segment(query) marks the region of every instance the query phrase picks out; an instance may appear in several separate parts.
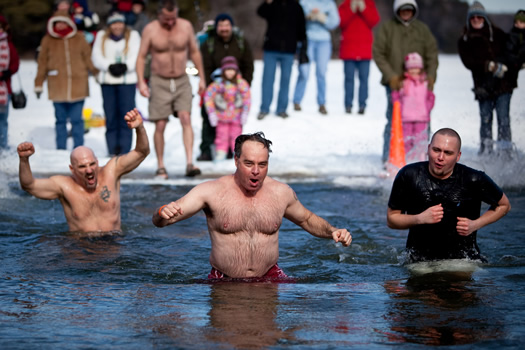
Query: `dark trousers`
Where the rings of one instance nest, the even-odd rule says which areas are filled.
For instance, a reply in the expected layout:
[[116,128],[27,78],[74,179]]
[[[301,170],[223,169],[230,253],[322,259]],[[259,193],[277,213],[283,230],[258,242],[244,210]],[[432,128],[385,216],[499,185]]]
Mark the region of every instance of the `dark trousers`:
[[201,142],[200,146],[201,154],[205,154],[212,155],[211,147],[214,143],[215,137],[215,127],[211,126],[209,121],[207,112],[204,104],[201,109],[201,115],[203,120],[202,123]]
[[136,107],[135,100],[135,92],[136,88],[135,84],[118,84],[114,85],[106,84],[102,84],[103,107],[106,119],[106,141],[108,149],[108,153],[112,155],[124,154],[130,151],[132,143],[132,130],[129,129],[124,119],[126,113]]
[[479,106],[481,123],[480,127],[481,151],[491,151],[493,143],[492,127],[493,121],[493,111],[496,111],[498,126],[498,147],[502,149],[507,149],[512,147],[512,142],[509,111],[510,107],[511,93],[504,93],[492,99],[487,99],[479,100]]

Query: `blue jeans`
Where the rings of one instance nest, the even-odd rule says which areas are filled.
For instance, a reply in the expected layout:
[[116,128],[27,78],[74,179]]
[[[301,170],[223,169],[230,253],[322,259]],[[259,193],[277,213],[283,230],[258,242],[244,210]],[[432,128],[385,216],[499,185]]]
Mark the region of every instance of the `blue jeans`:
[[389,85],[386,85],[387,105],[386,117],[387,121],[384,131],[384,141],[382,159],[383,163],[387,162],[389,158],[389,150],[391,134],[392,117],[393,109],[393,105],[391,95],[392,90]]
[[124,154],[130,152],[132,141],[132,130],[129,129],[124,119],[126,113],[136,107],[135,100],[135,94],[136,88],[135,84],[119,84],[115,85],[105,84],[101,85],[103,101],[103,106],[106,119],[106,141],[109,154],[114,155]]
[[0,105],[0,149],[6,149],[8,145],[8,120],[7,122],[9,109],[10,99],[10,95],[7,96],[7,101],[6,105]]
[[74,143],[74,148],[83,145],[84,141],[84,122],[82,117],[82,113],[84,102],[84,100],[74,102],[55,102],[53,103],[55,110],[56,124],[56,141],[57,149],[67,149],[67,137],[68,139],[67,122],[69,118],[72,126],[71,131]]
[[359,61],[353,60],[344,60],[344,73],[345,103],[345,107],[349,108],[353,107],[354,89],[355,71],[357,70],[359,80],[359,84],[358,97],[359,108],[365,108],[368,95],[368,80],[370,65],[370,60],[363,60]]
[[329,61],[330,61],[332,49],[332,45],[330,41],[322,41],[308,40],[307,54],[310,61],[309,63],[299,65],[299,72],[294,94],[293,101],[295,103],[300,104],[303,99],[309,75],[311,61],[316,63],[317,93],[317,102],[320,106],[326,104],[326,73]]
[[264,65],[262,83],[262,98],[260,111],[264,113],[269,113],[269,109],[273,98],[273,89],[277,64],[278,62],[280,64],[281,74],[276,113],[286,112],[288,102],[289,86],[292,67],[294,60],[294,54],[290,53],[283,53],[272,51],[264,51],[263,60]]
[[492,131],[493,111],[496,110],[498,125],[498,144],[500,148],[507,149],[512,147],[512,141],[510,123],[510,115],[509,117],[510,107],[511,93],[506,93],[500,95],[493,99],[479,100],[479,106],[481,122],[480,131],[480,136],[482,147],[487,151],[491,151],[493,142],[492,137]]

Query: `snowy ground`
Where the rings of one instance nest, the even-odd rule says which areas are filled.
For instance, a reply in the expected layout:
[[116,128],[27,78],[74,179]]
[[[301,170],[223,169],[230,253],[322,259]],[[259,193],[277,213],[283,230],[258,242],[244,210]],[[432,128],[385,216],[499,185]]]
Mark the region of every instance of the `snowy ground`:
[[[375,64],[371,65],[368,106],[365,115],[346,114],[344,110],[343,63],[339,60],[333,60],[329,65],[327,81],[327,102],[328,116],[322,116],[317,111],[315,75],[313,69],[302,106],[304,111],[294,112],[292,106],[288,107],[289,118],[283,119],[271,114],[262,121],[256,119],[260,103],[261,91],[262,61],[256,61],[252,91],[252,108],[244,132],[263,131],[273,143],[273,152],[270,158],[270,175],[289,179],[296,176],[303,178],[320,178],[345,185],[369,186],[375,184],[382,171],[381,157],[386,106],[385,88],[379,84],[380,74]],[[459,132],[463,140],[463,163],[485,171],[503,186],[524,186],[525,180],[523,176],[525,141],[525,74],[521,73],[518,89],[514,91],[511,103],[511,122],[514,143],[521,154],[516,161],[508,163],[498,159],[480,159],[476,156],[479,140],[479,119],[478,106],[473,96],[471,75],[463,66],[457,55],[440,55],[437,82],[435,88],[436,102],[432,115],[431,127],[433,132],[442,127],[452,127]],[[55,150],[54,111],[51,101],[47,99],[47,88],[40,99],[36,99],[33,89],[36,66],[35,61],[23,61],[21,67],[22,85],[28,96],[28,106],[22,110],[10,109],[9,122],[9,141],[11,149],[0,156],[0,174],[6,178],[16,177],[18,170],[17,144],[26,140],[35,143],[36,153],[31,159],[33,171],[38,174],[67,173],[72,140],[67,151]],[[183,178],[185,163],[180,122],[171,116],[165,135],[166,141],[165,158],[170,179],[167,183],[197,183],[210,177],[234,172],[234,164],[232,160],[219,163],[207,162],[196,162],[203,172],[201,177],[194,179]],[[150,156],[128,177],[127,181],[163,182],[152,178],[156,168],[156,159],[153,149],[153,124],[147,121],[146,125],[152,150]],[[85,138],[85,145],[94,149],[102,165],[108,160],[104,136],[105,128],[92,128]],[[90,97],[86,99],[85,106],[93,109],[95,113],[103,114],[100,87],[92,78],[90,84]],[[192,120],[195,135],[194,158],[199,155],[201,124],[199,101],[195,97]],[[137,93],[137,105],[142,112],[147,114],[147,101]],[[292,96],[295,85],[296,72],[294,68],[290,90]],[[16,91],[19,83],[15,77],[13,84]],[[495,122],[493,134],[498,135]],[[192,78],[195,87],[198,78]],[[279,78],[277,74],[275,93]]]

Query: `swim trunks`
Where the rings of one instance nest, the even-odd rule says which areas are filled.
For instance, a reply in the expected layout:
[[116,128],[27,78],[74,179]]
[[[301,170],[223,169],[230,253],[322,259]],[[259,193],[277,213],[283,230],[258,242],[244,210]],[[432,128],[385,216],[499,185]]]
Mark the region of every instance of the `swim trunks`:
[[[266,272],[266,274],[261,277],[255,277],[258,278],[264,278],[273,279],[282,278],[286,278],[288,277],[280,267],[276,264]],[[212,268],[210,274],[208,275],[208,279],[219,279],[228,278],[230,277],[226,275],[213,267]]]
[[191,115],[192,93],[192,88],[187,74],[176,78],[164,78],[153,74],[150,80],[151,94],[149,101],[149,105],[148,109],[149,113],[148,120],[155,121],[168,119],[172,113],[175,117],[177,111],[188,111]]

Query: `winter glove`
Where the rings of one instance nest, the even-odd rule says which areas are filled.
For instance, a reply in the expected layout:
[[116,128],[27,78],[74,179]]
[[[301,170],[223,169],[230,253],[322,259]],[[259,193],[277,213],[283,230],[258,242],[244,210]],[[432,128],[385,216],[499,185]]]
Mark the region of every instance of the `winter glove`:
[[11,74],[12,73],[8,70],[3,70],[5,71],[0,72],[0,81],[6,81],[10,78]]
[[108,69],[112,76],[119,77],[123,75],[127,70],[127,65],[124,63],[114,63],[116,64],[111,64]]
[[299,64],[302,64],[309,63],[309,59],[307,53],[307,42],[306,40],[302,42],[301,41],[301,46],[298,53],[298,58]]
[[209,114],[208,115],[208,119],[212,127],[216,127],[218,123],[218,118],[216,114],[215,113],[211,113]]
[[365,2],[364,0],[351,0],[350,3],[350,7],[353,13],[362,12],[364,11],[366,7]]
[[395,91],[400,90],[402,83],[402,77],[400,76],[392,76],[394,77],[390,78],[389,85],[391,89]]
[[488,70],[493,73],[493,76],[499,78],[503,78],[505,74],[508,70],[507,66],[501,63],[497,62],[490,61],[488,66]]
[[34,91],[36,95],[37,99],[39,99],[42,93],[43,89],[40,85],[39,87],[35,87]]

